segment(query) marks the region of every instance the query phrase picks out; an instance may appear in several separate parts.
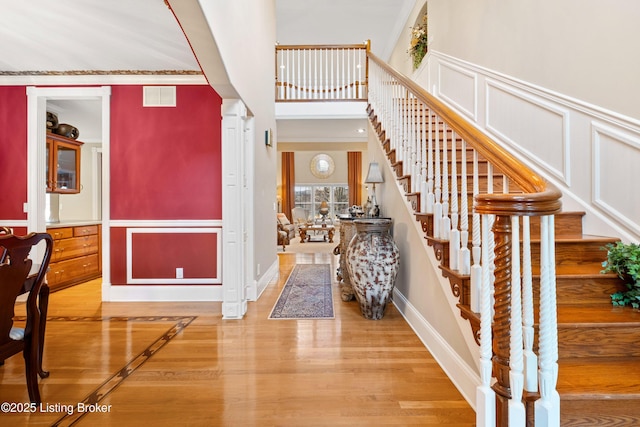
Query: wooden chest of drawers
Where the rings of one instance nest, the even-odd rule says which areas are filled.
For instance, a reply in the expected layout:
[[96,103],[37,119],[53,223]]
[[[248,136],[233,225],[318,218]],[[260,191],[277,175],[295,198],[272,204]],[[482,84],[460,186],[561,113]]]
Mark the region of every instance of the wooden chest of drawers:
[[47,278],[51,290],[57,290],[99,277],[101,273],[101,252],[100,226],[96,225],[53,228],[47,230],[54,240],[53,251]]

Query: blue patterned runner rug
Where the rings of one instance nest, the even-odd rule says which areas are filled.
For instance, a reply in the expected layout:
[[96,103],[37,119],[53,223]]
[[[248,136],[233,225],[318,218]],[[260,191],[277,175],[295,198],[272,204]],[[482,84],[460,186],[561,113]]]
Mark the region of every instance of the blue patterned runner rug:
[[329,264],[297,264],[292,271],[275,304],[269,317],[271,319],[334,319],[334,314],[332,292],[331,269]]

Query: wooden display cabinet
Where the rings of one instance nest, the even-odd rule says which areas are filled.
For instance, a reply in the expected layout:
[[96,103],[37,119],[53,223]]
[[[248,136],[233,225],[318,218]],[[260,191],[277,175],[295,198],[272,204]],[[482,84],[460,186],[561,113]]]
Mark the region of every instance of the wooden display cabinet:
[[47,192],[70,194],[79,193],[81,188],[80,183],[80,151],[83,143],[75,140],[58,135],[47,133],[46,142],[46,160]]

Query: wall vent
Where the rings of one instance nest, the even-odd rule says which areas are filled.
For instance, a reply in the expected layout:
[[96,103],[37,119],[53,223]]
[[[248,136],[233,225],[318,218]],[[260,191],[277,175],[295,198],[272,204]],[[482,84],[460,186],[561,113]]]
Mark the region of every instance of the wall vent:
[[143,107],[176,107],[176,86],[143,86]]

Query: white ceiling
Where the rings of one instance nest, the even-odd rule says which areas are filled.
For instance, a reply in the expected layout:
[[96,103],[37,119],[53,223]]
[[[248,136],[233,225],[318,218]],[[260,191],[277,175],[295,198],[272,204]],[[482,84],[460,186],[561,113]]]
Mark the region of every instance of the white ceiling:
[[0,30],[0,71],[24,72],[29,71],[73,71],[96,70],[104,71],[125,70],[200,70],[198,65],[184,36],[172,13],[162,0],[34,0],[24,1],[0,0],[2,23]]
[[[0,74],[9,75],[55,73],[161,72],[166,71],[199,72],[199,66],[184,35],[171,11],[163,0],[32,0],[26,1],[0,0],[2,23],[0,27]],[[402,30],[401,26],[413,7],[415,0],[276,0],[277,40],[282,44],[354,44],[370,39],[373,53],[383,58],[388,58]],[[331,140],[353,141],[355,128],[365,126],[367,121],[350,119],[341,122],[313,120],[295,121],[278,121],[278,136],[290,140],[308,141]],[[68,111],[73,110],[73,101],[67,101],[56,108]]]

